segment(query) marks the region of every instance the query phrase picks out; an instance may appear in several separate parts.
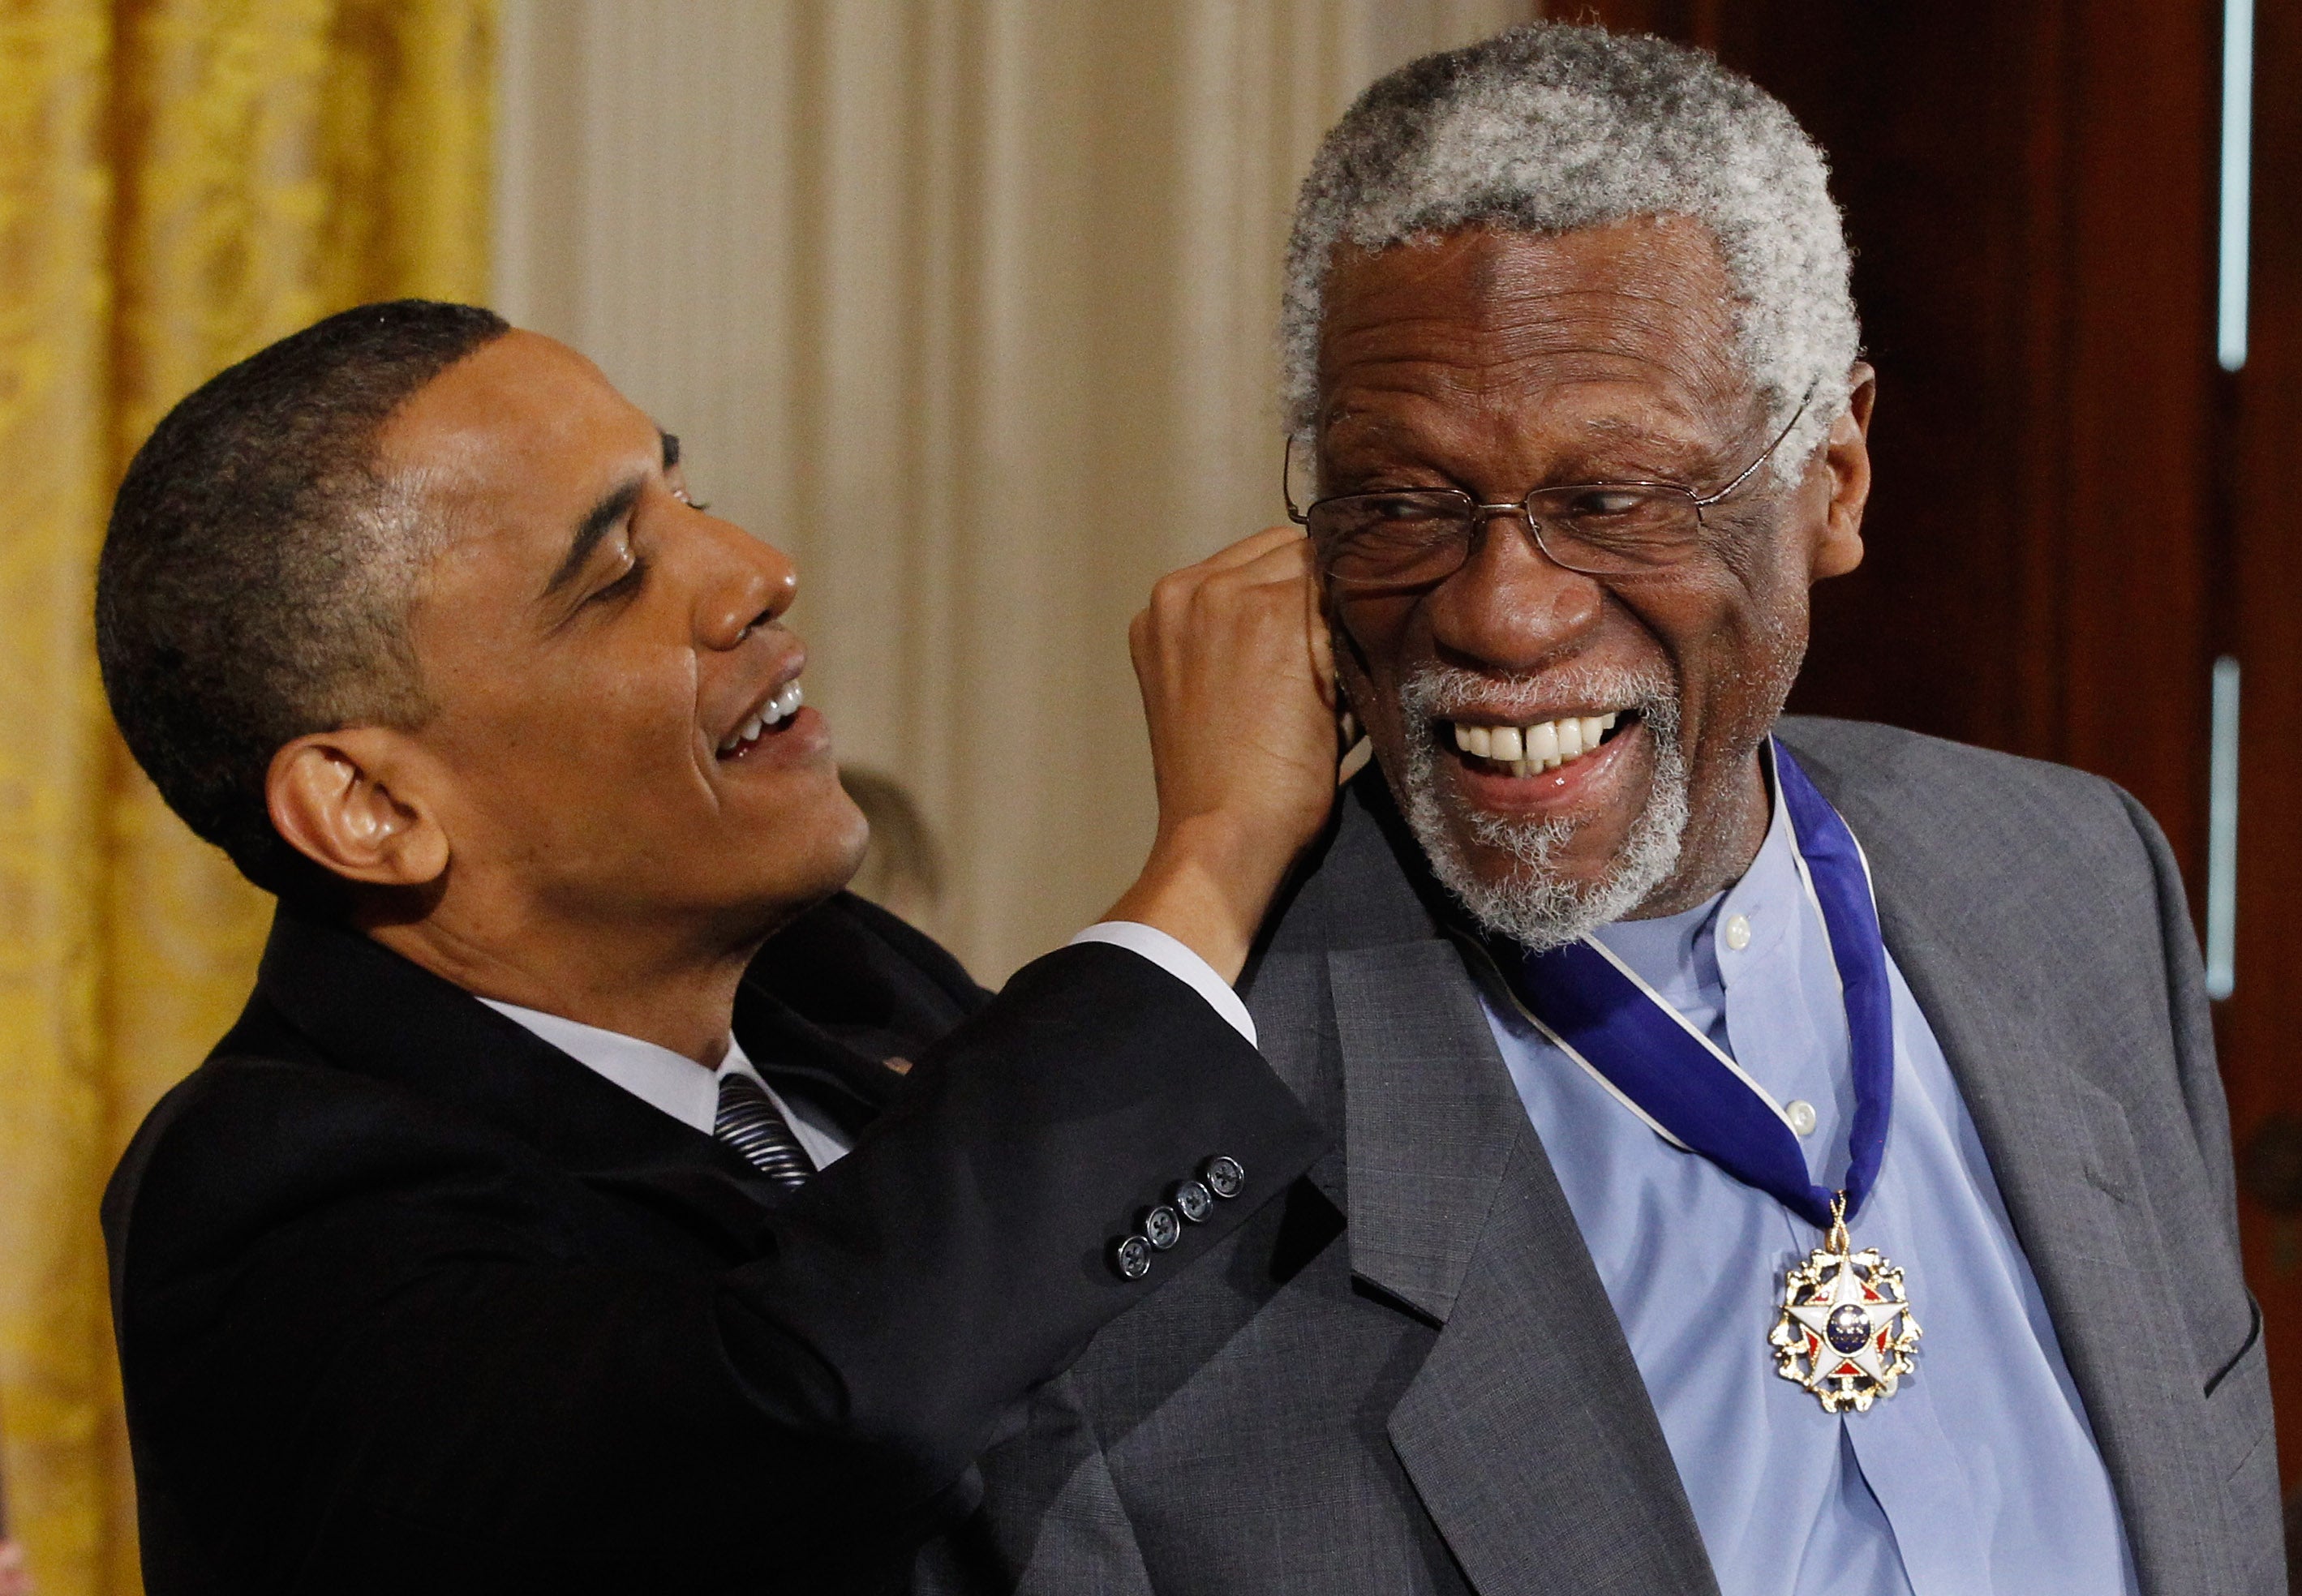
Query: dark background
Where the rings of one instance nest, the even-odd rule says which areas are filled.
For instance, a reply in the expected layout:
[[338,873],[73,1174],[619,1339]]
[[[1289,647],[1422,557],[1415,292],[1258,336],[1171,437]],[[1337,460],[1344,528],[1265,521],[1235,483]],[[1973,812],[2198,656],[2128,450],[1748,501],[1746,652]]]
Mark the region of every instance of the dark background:
[[2212,661],[2234,654],[2243,668],[2236,984],[2216,1022],[2240,1157],[2247,1270],[2264,1310],[2287,1480],[2302,1452],[2302,1080],[2288,1003],[2302,994],[2302,513],[2294,507],[2302,408],[2302,4],[2259,0],[2255,46],[2250,357],[2237,374],[2221,370],[2214,349],[2223,9],[2198,0],[1942,0],[1923,6],[1806,0],[1607,0],[1586,9],[1601,21],[1705,45],[1785,100],[1827,149],[1855,248],[1855,295],[1880,379],[1865,567],[1818,592],[1814,647],[1793,708],[1872,718],[2096,770],[2139,796],[2168,833],[2203,913]]

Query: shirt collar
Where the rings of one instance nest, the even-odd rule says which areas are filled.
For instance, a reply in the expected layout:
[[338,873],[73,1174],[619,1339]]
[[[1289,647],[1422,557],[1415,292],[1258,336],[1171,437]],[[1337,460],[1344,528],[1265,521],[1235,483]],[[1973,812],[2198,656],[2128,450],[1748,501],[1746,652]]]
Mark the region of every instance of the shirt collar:
[[1807,902],[1787,811],[1770,784],[1770,819],[1760,848],[1743,877],[1726,892],[1693,909],[1654,920],[1618,921],[1600,928],[1595,936],[1651,986],[1681,1003],[1701,992],[1726,987],[1778,947],[1791,921]]
[[731,1035],[727,1055],[716,1071],[660,1045],[552,1014],[483,997],[479,1001],[522,1026],[605,1079],[672,1117],[709,1136],[715,1130],[720,1079],[731,1069],[759,1079],[757,1071]]
[[1769,830],[1751,867],[1724,896],[1710,934],[1723,983],[1731,988],[1740,973],[1768,957],[1781,943],[1794,917],[1805,911],[1809,898],[1799,869],[1794,835],[1786,809],[1771,777],[1771,763],[1769,760],[1770,809]]

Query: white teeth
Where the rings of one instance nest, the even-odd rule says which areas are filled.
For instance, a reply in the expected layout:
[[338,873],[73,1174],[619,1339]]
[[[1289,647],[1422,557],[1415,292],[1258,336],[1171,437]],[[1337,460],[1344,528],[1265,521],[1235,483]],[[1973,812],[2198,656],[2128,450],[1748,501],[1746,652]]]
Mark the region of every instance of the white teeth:
[[1521,777],[1557,768],[1597,748],[1605,733],[1618,725],[1620,711],[1594,716],[1569,717],[1518,727],[1454,723],[1454,739],[1458,749],[1477,758],[1494,760]]
[[758,711],[745,720],[719,745],[718,752],[724,755],[760,737],[766,729],[778,724],[794,713],[804,700],[800,683],[794,681],[786,685]]
[[1561,762],[1556,724],[1551,722],[1543,722],[1528,728],[1527,756],[1531,761],[1539,761],[1543,769]]

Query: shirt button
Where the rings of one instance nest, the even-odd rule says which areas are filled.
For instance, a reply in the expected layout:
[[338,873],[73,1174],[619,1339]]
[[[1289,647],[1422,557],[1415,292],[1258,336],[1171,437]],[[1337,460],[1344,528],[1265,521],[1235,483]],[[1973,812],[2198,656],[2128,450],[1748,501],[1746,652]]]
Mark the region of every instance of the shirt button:
[[1725,939],[1729,950],[1740,952],[1748,946],[1752,935],[1749,921],[1744,916],[1738,914],[1730,918],[1725,926]]
[[1802,1137],[1812,1133],[1818,1122],[1816,1111],[1812,1105],[1803,1100],[1794,1100],[1785,1106],[1785,1114],[1790,1125],[1796,1134]]

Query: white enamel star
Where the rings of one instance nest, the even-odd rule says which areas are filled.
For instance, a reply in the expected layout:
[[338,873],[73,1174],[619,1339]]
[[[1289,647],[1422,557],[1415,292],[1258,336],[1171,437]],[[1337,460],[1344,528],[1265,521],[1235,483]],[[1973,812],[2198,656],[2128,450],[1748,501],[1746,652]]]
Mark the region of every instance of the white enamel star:
[[1777,1351],[1778,1373],[1814,1392],[1827,1412],[1867,1411],[1873,1401],[1894,1395],[1902,1377],[1913,1372],[1915,1345],[1921,1333],[1905,1295],[1901,1273],[1873,1249],[1853,1251],[1842,1223],[1835,1225],[1825,1245],[1787,1273],[1783,1312],[1769,1340]]

